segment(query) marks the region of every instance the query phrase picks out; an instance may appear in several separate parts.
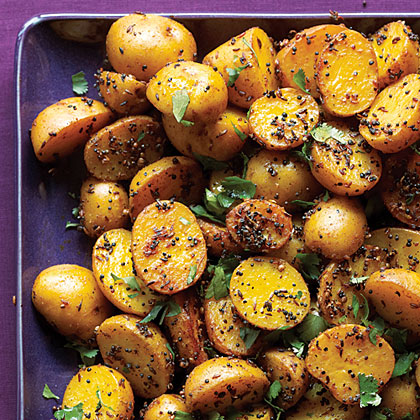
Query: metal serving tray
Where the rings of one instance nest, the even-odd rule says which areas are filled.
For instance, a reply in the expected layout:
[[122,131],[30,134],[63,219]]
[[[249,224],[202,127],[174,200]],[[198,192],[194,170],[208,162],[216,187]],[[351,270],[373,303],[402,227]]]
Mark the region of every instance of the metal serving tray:
[[[52,407],[56,401],[42,399],[42,390],[46,382],[55,394],[62,396],[69,380],[77,371],[78,360],[75,351],[63,347],[64,341],[50,329],[36,312],[31,303],[31,288],[36,275],[43,269],[53,264],[72,263],[91,268],[91,253],[93,242],[77,231],[65,231],[66,220],[71,220],[71,209],[79,204],[69,196],[69,192],[78,194],[81,182],[85,175],[81,155],[67,160],[53,171],[38,162],[34,155],[28,132],[35,117],[45,107],[63,98],[73,96],[70,76],[83,69],[89,82],[88,97],[97,98],[93,75],[96,70],[101,67],[105,56],[104,45],[105,34],[112,21],[122,15],[91,15],[68,14],[64,15],[43,15],[29,20],[18,35],[15,62],[16,112],[17,208],[18,289],[17,298],[18,396],[18,420],[38,420],[52,418]],[[252,26],[260,26],[276,40],[281,40],[292,30],[298,30],[321,23],[334,23],[329,14],[296,15],[277,14],[265,15],[184,14],[173,16],[195,34],[201,57],[229,38]],[[391,20],[404,19],[412,28],[415,33],[420,33],[420,13],[397,16],[386,14],[343,14],[345,24],[365,33],[370,33]],[[81,42],[67,40],[62,37],[77,37]]]

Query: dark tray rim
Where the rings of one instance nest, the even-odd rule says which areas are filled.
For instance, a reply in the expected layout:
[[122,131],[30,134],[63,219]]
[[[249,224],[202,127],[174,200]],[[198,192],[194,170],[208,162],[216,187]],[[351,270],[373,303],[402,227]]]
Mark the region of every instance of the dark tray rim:
[[[116,20],[128,13],[51,13],[35,15],[24,23],[17,36],[15,47],[14,66],[14,89],[15,123],[14,128],[16,169],[15,170],[15,207],[18,213],[15,218],[16,236],[16,278],[17,282],[16,295],[16,334],[17,356],[17,420],[24,420],[23,347],[22,279],[22,204],[21,200],[22,182],[22,147],[20,101],[20,78],[23,47],[27,34],[36,26],[45,22],[57,20],[92,19],[103,19]],[[262,19],[305,19],[309,21],[313,19],[331,19],[331,13],[238,13],[214,12],[208,13],[204,12],[182,13],[169,13],[164,12],[154,14],[183,19],[210,19],[217,18],[232,19],[251,18]],[[398,14],[385,12],[339,13],[342,18],[390,18],[394,19],[415,18],[420,18],[420,12],[402,12]]]

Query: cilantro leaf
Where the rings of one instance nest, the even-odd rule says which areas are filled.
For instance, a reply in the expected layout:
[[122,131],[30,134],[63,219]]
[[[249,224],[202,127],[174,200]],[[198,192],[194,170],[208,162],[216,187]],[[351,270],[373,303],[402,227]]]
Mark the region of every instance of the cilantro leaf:
[[104,404],[101,398],[101,393],[99,387],[96,392],[96,395],[98,399],[98,402],[96,407],[95,412],[97,412],[103,407],[108,409],[114,412],[115,410],[111,407]]
[[253,345],[258,337],[261,331],[250,327],[245,326],[240,328],[240,337],[244,343],[247,349],[250,349]]
[[134,290],[141,291],[141,289],[138,284],[136,279],[135,276],[131,276],[122,278],[115,275],[116,274],[111,273],[111,277],[113,278],[114,282],[118,281],[122,281],[128,285],[130,289]]
[[265,396],[265,399],[269,400],[271,402],[276,399],[279,395],[281,391],[282,387],[281,383],[277,380],[273,381],[275,382],[272,382]]
[[295,204],[306,209],[306,208],[310,208],[316,205],[316,203],[312,202],[305,201],[301,200],[295,200],[291,201],[291,204]]
[[359,312],[360,304],[358,299],[356,295],[353,294],[352,297],[352,302],[353,314],[356,319],[357,317]]
[[378,406],[382,400],[380,396],[377,394],[378,390],[378,381],[371,375],[367,376],[359,373],[358,377],[360,389],[360,407],[363,408],[369,406]]
[[254,56],[257,63],[258,67],[260,67],[259,61],[257,55],[255,51],[249,42],[244,38],[242,38],[243,43],[249,48]]
[[312,146],[312,141],[304,141],[301,151],[296,150],[291,152],[292,154],[293,155],[297,157],[304,162],[308,163],[308,164],[312,170],[311,150]]
[[246,140],[248,136],[236,127],[236,126],[231,120],[231,123],[233,127],[235,132],[242,141],[244,141]]
[[354,277],[354,273],[348,282],[353,285],[362,284],[370,277],[368,276]]
[[47,384],[45,384],[44,387],[43,391],[42,396],[47,399],[56,399],[57,401],[61,398],[60,397],[54,394],[51,390]]
[[72,88],[73,92],[77,95],[83,95],[87,93],[88,89],[88,83],[86,79],[85,78],[85,73],[82,71],[79,72],[71,76],[72,80]]
[[226,68],[226,70],[229,76],[229,80],[228,81],[227,86],[230,87],[234,85],[239,76],[242,71],[250,65],[247,62],[245,65],[241,66],[237,66],[235,65],[235,61],[239,60],[238,56],[234,54],[233,60],[234,68]]
[[175,118],[177,122],[187,126],[192,125],[191,122],[183,120],[185,113],[190,102],[190,99],[187,91],[185,88],[180,90],[175,91],[172,97],[172,111]]
[[347,144],[347,139],[346,141],[345,135],[342,131],[326,123],[322,123],[312,129],[310,133],[314,140],[318,142],[324,143],[331,138],[343,144]]
[[224,297],[228,296],[229,292],[229,287],[225,273],[222,267],[216,266],[214,270],[214,274],[208,287],[206,291],[205,298],[210,299],[214,297],[214,299],[219,300]]
[[406,353],[402,354],[398,357],[392,374],[392,378],[393,378],[404,375],[412,370],[412,366],[413,362],[419,357],[415,354],[417,353],[409,352],[411,353]]
[[81,227],[80,223],[78,223],[67,221],[65,227],[66,231],[68,229],[76,228],[76,229],[80,227]]
[[186,219],[187,218],[181,217],[179,219],[181,223],[185,225],[186,226],[191,224],[191,222]]
[[322,332],[329,328],[330,326],[327,321],[324,320],[321,316],[309,313],[304,319],[301,324],[298,325],[297,330],[300,339],[307,343],[309,343],[312,339],[316,337]]
[[319,265],[321,261],[318,255],[314,253],[297,253],[295,257],[299,259],[300,269],[304,278],[307,280],[312,281],[317,280],[321,274],[319,269]]
[[137,141],[138,142],[140,142],[145,136],[145,132],[143,131],[141,131],[138,136]]
[[175,360],[175,354],[172,348],[169,343],[166,343],[166,346],[168,350],[171,355],[173,360]]
[[242,178],[245,178],[246,176],[247,171],[248,167],[249,158],[245,153],[241,152],[240,155],[243,160],[243,167]]
[[54,417],[58,420],[82,420],[84,414],[83,411],[83,403],[79,403],[79,404],[73,407],[69,407],[65,406],[64,409],[57,410],[54,414]]
[[152,309],[149,313],[144,319],[139,322],[141,323],[145,323],[153,321],[157,321],[158,325],[162,325],[165,317],[170,317],[178,315],[181,311],[180,307],[177,303],[172,300],[168,300],[166,301],[157,301]]
[[79,207],[74,207],[72,210],[72,214],[74,218],[78,218],[79,214]]
[[97,355],[99,351],[98,349],[90,349],[72,342],[69,342],[64,345],[65,348],[69,348],[77,351],[79,354],[84,365],[86,366],[90,366],[94,364],[95,364],[95,360]]
[[410,148],[418,155],[420,155],[420,142],[418,142],[416,143],[411,145]]
[[329,192],[330,191],[326,190],[324,195],[322,199],[325,203],[326,202],[328,201],[330,197]]
[[216,223],[218,223],[224,225],[225,223],[224,221],[208,212],[202,205],[191,205],[190,208],[193,213],[198,216],[206,218]]
[[250,199],[254,197],[256,191],[256,187],[254,183],[250,181],[240,178],[236,176],[232,176],[230,177],[226,177],[221,183],[227,194],[231,197],[237,199]]
[[224,415],[225,420],[236,420],[242,417],[243,413],[239,412],[235,407],[231,406],[227,408],[225,416]]
[[411,413],[406,413],[402,418],[401,416],[401,420],[413,420],[413,414]]
[[194,417],[189,413],[183,411],[177,410],[174,414],[174,420],[194,420]]
[[294,330],[290,329],[289,329],[285,331],[284,332],[282,336],[285,347],[290,347],[295,354],[300,358],[303,354],[305,350],[305,342],[304,342],[295,334]]
[[408,331],[404,329],[398,329],[393,327],[391,328],[387,328],[384,333],[384,335],[388,336],[391,340],[391,344],[394,349],[397,353],[404,353],[406,350],[406,346],[408,334]]
[[187,283],[188,285],[192,283],[194,280],[196,276],[197,270],[197,264],[196,266],[195,264],[191,266],[190,269],[187,279]]
[[391,418],[393,418],[392,411],[386,408],[381,408],[383,409],[377,408],[373,408],[372,410],[371,408],[369,420],[387,420]]
[[293,80],[300,89],[304,92],[308,94],[310,94],[310,93],[306,88],[306,76],[304,70],[301,68],[299,68],[298,72],[293,76]]
[[210,189],[205,189],[204,203],[208,211],[217,216],[221,217],[225,212],[225,208],[221,206],[220,201],[219,203],[218,196],[221,194],[216,194],[209,190]]
[[208,420],[224,420],[226,419],[222,416],[216,411],[212,411],[207,414],[208,418]]
[[221,170],[226,169],[229,167],[228,163],[220,161],[217,160],[209,156],[206,156],[195,153],[193,153],[193,155],[198,162],[202,165],[204,170]]

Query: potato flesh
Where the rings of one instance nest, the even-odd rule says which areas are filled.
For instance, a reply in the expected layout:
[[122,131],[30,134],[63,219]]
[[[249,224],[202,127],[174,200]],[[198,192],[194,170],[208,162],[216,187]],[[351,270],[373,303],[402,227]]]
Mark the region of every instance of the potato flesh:
[[266,330],[275,330],[282,327],[294,327],[302,321],[309,311],[310,297],[307,286],[299,272],[283,260],[266,257],[254,257],[246,260],[237,267],[232,276],[230,286],[230,296],[235,307],[241,316],[253,325]]

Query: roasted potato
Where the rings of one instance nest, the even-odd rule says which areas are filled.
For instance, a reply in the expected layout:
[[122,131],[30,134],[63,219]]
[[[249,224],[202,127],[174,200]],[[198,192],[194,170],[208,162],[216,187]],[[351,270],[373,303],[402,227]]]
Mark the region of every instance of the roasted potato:
[[375,53],[370,42],[361,33],[345,28],[343,31],[335,35],[319,55],[316,66],[316,82],[321,95],[321,99],[325,108],[330,114],[340,117],[349,117],[367,109],[371,106],[378,92],[378,67]]
[[285,150],[294,148],[301,145],[304,141],[308,139],[309,133],[319,121],[319,109],[317,103],[311,96],[293,88],[283,88],[277,90],[273,95],[261,97],[252,104],[249,113],[249,127],[253,138],[268,149],[277,150]]
[[70,408],[82,404],[83,417],[88,418],[103,418],[119,420],[131,420],[133,415],[134,405],[134,398],[132,389],[129,382],[118,372],[112,368],[100,365],[97,365],[83,368],[71,379],[65,391],[62,402],[62,406]]
[[241,414],[240,416],[236,417],[236,420],[252,420],[256,419],[263,420],[272,420],[275,418],[273,409],[268,405],[264,404],[260,404],[249,408],[249,407],[243,410],[247,412]]
[[105,363],[123,374],[129,381],[135,394],[143,398],[155,398],[166,392],[173,378],[174,368],[174,362],[168,347],[168,342],[157,326],[152,323],[141,323],[141,319],[133,315],[122,314],[107,319],[100,326],[97,332],[97,340],[100,351]]
[[193,213],[184,205],[178,202],[160,201],[146,207],[135,221],[132,233],[132,251],[134,264],[137,274],[143,278],[147,286],[156,291],[163,294],[175,294],[194,285],[200,278],[205,269],[207,261],[207,252],[205,240]]
[[197,162],[190,158],[179,156],[173,157],[165,157],[151,164],[139,171],[130,183],[129,196],[129,205],[131,218],[135,220],[138,214],[147,206],[158,200],[174,199],[189,204],[200,201],[205,187],[205,179],[200,166]]
[[38,160],[42,162],[54,162],[59,158],[67,156],[71,154],[88,140],[90,136],[103,127],[111,123],[115,117],[110,109],[101,102],[83,97],[71,97],[60,101],[46,108],[38,114],[32,125],[31,132],[31,139],[35,154]]
[[178,411],[187,412],[185,401],[178,395],[168,394],[164,394],[159,397],[154,399],[148,406],[146,410],[141,418],[144,420],[154,420],[158,419],[163,420],[174,420],[174,414]]
[[366,216],[360,203],[355,199],[336,196],[326,201],[321,201],[305,214],[304,235],[305,245],[314,252],[319,252],[326,257],[332,259],[339,260],[352,255],[363,243],[367,229],[367,223]]
[[111,125],[104,128],[97,133],[86,143],[84,151],[84,158],[86,166],[89,172],[98,179],[112,181],[131,180],[141,168],[158,160],[162,157],[164,151],[165,137],[162,129],[159,123],[151,117],[139,115],[120,119]]
[[278,86],[278,79],[275,70],[275,50],[272,42],[266,33],[258,27],[254,27],[232,38],[208,54],[203,58],[203,63],[215,68],[220,71],[228,87],[229,97],[229,102],[240,107],[247,109],[257,99],[263,96],[265,92],[275,90]]
[[292,328],[302,321],[309,311],[310,297],[306,283],[299,272],[286,262],[279,259],[267,257],[253,257],[243,261],[235,270],[230,281],[230,297],[239,314],[251,324],[265,330],[274,330],[287,327]]
[[188,377],[185,386],[185,395],[187,407],[190,412],[198,410],[204,413],[215,410],[223,414],[227,408],[231,406],[239,409],[249,404],[260,402],[269,386],[269,382],[263,371],[248,361],[233,358],[223,357],[211,359],[194,368]]
[[115,21],[108,32],[106,40],[106,50],[110,63],[117,72],[134,75],[138,80],[147,82],[154,74],[168,63],[180,60],[193,60],[196,56],[196,45],[193,35],[181,24],[171,19],[161,16],[150,14],[135,13],[125,16]]
[[70,339],[74,339],[84,344],[91,345],[95,343],[94,329],[108,317],[112,315],[113,309],[100,290],[91,271],[77,265],[64,264],[55,265],[43,270],[36,278],[32,290],[32,301],[35,307],[52,326],[61,334]]
[[119,228],[125,228],[130,222],[128,206],[129,205],[128,194],[120,184],[106,181],[101,181],[93,177],[89,177],[83,183],[81,187],[79,211],[79,219],[85,233],[89,236],[94,237],[98,237],[103,233],[109,230]]

